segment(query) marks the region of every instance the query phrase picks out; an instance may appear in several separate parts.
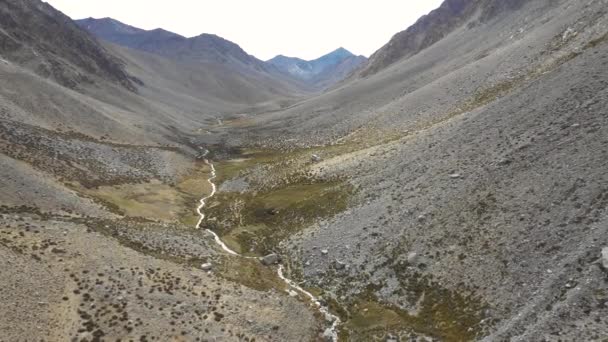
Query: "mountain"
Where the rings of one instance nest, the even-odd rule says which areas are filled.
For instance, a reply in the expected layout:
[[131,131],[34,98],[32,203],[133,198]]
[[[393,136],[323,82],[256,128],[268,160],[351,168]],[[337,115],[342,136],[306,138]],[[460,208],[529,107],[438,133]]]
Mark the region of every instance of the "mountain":
[[[267,110],[276,109],[310,92],[309,87],[281,73],[274,67],[246,53],[241,47],[234,43],[212,34],[202,34],[196,37],[188,38],[160,29],[144,30],[127,25],[110,18],[98,19],[89,18],[75,21],[79,26],[88,31],[106,43],[106,47],[128,63],[130,69],[137,73],[142,70],[138,75],[145,82],[159,85],[172,84],[170,94],[154,96],[158,98],[174,97],[173,89],[179,88],[183,90],[183,94],[196,98],[202,98],[210,104],[209,109],[214,112],[232,112]],[[176,104],[176,99],[164,100]]]
[[120,22],[111,18],[93,19],[95,18],[85,18],[87,19],[76,20],[75,23],[84,29],[98,37],[113,43],[131,48],[152,51],[155,44],[173,39],[181,41],[186,39],[179,35],[161,29],[157,29],[149,31],[143,30]]
[[279,55],[266,62],[275,66],[284,73],[303,81],[320,89],[326,88],[344,79],[351,73],[365,63],[368,60],[363,56],[356,56],[344,48],[340,48],[315,60],[307,61],[297,58]]
[[269,67],[263,62],[245,52],[241,47],[234,43],[213,34],[203,34],[189,39],[179,35],[162,29],[144,30],[127,25],[110,18],[97,19],[88,18],[75,21],[79,26],[87,30],[97,37],[109,42],[132,49],[139,50],[186,62],[205,62],[227,64],[231,64],[242,69],[252,69],[252,71],[271,74],[277,71],[273,68]]
[[[3,340],[95,341],[134,338],[157,340],[193,339],[269,339],[281,341],[315,340],[319,322],[307,303],[282,293],[276,272],[253,260],[224,260],[221,251],[208,242],[208,232],[193,229],[198,217],[194,208],[208,190],[212,170],[201,158],[215,144],[214,155],[219,156],[226,140],[235,141],[240,137],[224,134],[228,127],[241,124],[242,115],[281,108],[302,95],[289,83],[257,67],[234,45],[210,35],[173,44],[161,38],[163,46],[178,47],[185,56],[146,52],[101,41],[49,5],[37,0],[0,2],[0,226],[0,328]],[[210,263],[217,274],[201,269],[202,263]],[[281,294],[271,299],[265,298],[269,289]],[[262,277],[250,277],[235,270],[240,269]],[[174,322],[183,319],[176,332]]]
[[[608,138],[608,8],[605,1],[545,0],[447,0],[437,9],[400,33],[342,81],[321,91],[277,66],[253,58],[235,44],[211,35],[187,38],[160,30],[145,31],[111,20],[89,20],[84,30],[40,0],[0,1],[0,327],[3,340],[96,341],[106,340],[383,341],[597,341],[608,335]],[[313,72],[307,61],[279,58],[275,62],[302,74]],[[322,63],[331,65],[352,55],[340,50]],[[96,39],[87,30],[100,32]]]
[[467,23],[470,28],[487,21],[507,11],[515,10],[528,0],[507,0],[503,1],[487,0],[446,0],[437,9],[422,17],[413,25],[406,30],[398,33],[384,46],[372,55],[368,64],[360,73],[364,77],[373,74],[403,58],[413,55],[440,40],[461,25]]
[[102,47],[97,44],[94,38],[74,24],[71,19],[47,4],[39,1],[22,1],[8,0],[0,2],[0,57],[26,67],[41,76],[51,78],[63,85],[72,88],[76,88],[83,83],[92,83],[96,77],[120,84],[130,90],[135,90],[135,82],[124,69],[122,62],[110,54]]
[[[219,188],[246,181],[250,192],[260,191],[265,185],[285,178],[292,189],[302,173],[323,181],[342,179],[353,188],[348,208],[323,216],[287,237],[280,246],[301,261],[304,284],[323,287],[344,308],[348,341],[393,340],[491,341],[595,340],[606,334],[607,266],[608,235],[606,158],[608,151],[608,67],[608,9],[602,1],[544,0],[513,1],[493,0],[446,1],[436,10],[394,38],[370,58],[369,64],[338,87],[282,110],[257,116],[251,125],[232,134],[249,134],[244,146],[263,141],[265,147],[289,152],[290,161],[272,167],[260,156],[267,173],[253,167]],[[252,219],[226,236],[232,240],[250,241],[249,228],[262,231]],[[339,199],[317,197],[317,208],[341,208]],[[390,326],[369,324],[390,320]],[[256,179],[264,183],[254,187]]]

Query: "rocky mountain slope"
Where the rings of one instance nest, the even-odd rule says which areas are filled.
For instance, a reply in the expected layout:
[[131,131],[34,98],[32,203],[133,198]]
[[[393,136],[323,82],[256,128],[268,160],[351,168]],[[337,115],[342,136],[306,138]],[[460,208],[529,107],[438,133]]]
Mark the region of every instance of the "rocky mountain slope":
[[125,70],[121,62],[97,44],[91,36],[77,27],[71,19],[47,4],[36,1],[18,1],[9,0],[0,2],[0,52],[3,59],[16,63],[33,71],[42,77],[51,78],[64,86],[71,88],[76,88],[82,83],[93,83],[97,77],[119,84],[130,90],[135,90],[134,81]]
[[508,0],[504,1],[484,0],[449,0],[443,2],[439,8],[422,17],[413,25],[406,30],[398,33],[383,47],[373,54],[370,58],[370,62],[361,72],[362,77],[371,75],[403,58],[411,56],[442,39],[460,26],[465,24],[470,28],[484,23],[500,15],[504,15],[506,11],[516,10],[528,0]]
[[[194,210],[199,199],[209,192],[209,169],[199,158],[215,138],[207,131],[236,113],[275,109],[299,96],[274,78],[266,83],[260,78],[248,79],[229,67],[208,72],[183,65],[165,57],[103,44],[58,11],[40,1],[0,1],[0,80],[0,251],[3,269],[0,290],[2,340],[83,340],[96,341],[112,339],[165,340],[195,339],[242,340],[311,340],[323,327],[305,300],[289,296],[274,271],[258,263],[226,258],[203,231],[193,229],[198,216]],[[222,73],[230,73],[235,81],[247,85],[236,89],[219,86]],[[300,327],[289,327],[296,318],[303,323]],[[212,270],[200,268],[202,264],[212,264]]]
[[[348,184],[353,189],[346,209],[306,225],[284,238],[281,247],[291,255],[305,286],[324,288],[326,296],[341,306],[346,335],[352,340],[427,338],[446,341],[485,340],[489,341],[600,340],[606,333],[607,270],[602,265],[602,248],[608,247],[605,176],[606,130],[607,87],[608,21],[606,1],[534,1],[519,2],[445,1],[443,8],[460,3],[470,13],[428,43],[402,48],[397,57],[378,64],[380,54],[370,59],[375,71],[323,94],[299,103],[287,109],[253,118],[247,127],[235,130],[248,134],[232,143],[278,149],[291,157],[289,167],[265,164],[245,171],[225,186],[226,192],[238,184],[246,184],[251,192],[285,191],[282,184],[293,184],[306,175],[324,184]],[[319,197],[320,207],[343,202]],[[434,27],[418,32],[418,37],[434,36]],[[254,216],[250,218],[251,226],[258,224]]]
[[131,48],[182,60],[187,59],[203,60],[209,62],[240,63],[264,70],[265,63],[248,54],[236,44],[212,34],[204,34],[191,38],[186,38],[177,34],[161,29],[147,31],[133,27],[110,18],[97,19],[88,18],[75,21],[78,25],[100,38],[115,44]]
[[368,60],[363,56],[357,56],[342,47],[315,60],[307,61],[298,58],[279,55],[268,61],[268,63],[275,66],[280,70],[285,73],[308,83],[316,88],[323,89],[336,83],[343,80]]

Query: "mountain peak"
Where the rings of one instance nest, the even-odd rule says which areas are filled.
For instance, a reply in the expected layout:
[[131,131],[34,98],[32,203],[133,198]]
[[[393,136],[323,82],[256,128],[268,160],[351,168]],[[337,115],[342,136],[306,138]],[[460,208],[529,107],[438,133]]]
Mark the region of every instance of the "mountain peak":
[[76,20],[75,21],[79,26],[84,28],[90,31],[103,31],[107,33],[135,34],[138,33],[143,32],[143,30],[137,28],[123,23],[115,19],[108,17],[101,18],[97,19],[92,17],[89,17],[84,19]]
[[339,47],[339,48],[335,50],[328,54],[329,55],[337,55],[349,57],[354,56],[356,56],[348,50],[343,47]]
[[360,67],[366,61],[366,57],[358,57],[343,47],[339,48],[314,60],[307,61],[299,58],[278,55],[266,62],[270,63],[283,72],[317,87],[323,88],[340,81],[346,77],[354,70]]

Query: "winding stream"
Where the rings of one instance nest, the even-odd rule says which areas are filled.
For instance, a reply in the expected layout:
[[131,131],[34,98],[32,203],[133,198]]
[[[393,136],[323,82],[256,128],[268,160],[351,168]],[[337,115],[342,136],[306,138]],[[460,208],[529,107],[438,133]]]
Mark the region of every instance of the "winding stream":
[[[284,276],[283,269],[283,265],[279,265],[277,271],[278,276],[291,288],[309,298],[316,307],[319,312],[323,314],[325,321],[332,323],[331,327],[327,328],[324,333],[323,336],[335,342],[338,341],[338,335],[337,331],[340,323],[340,318],[328,311],[327,307],[322,305],[320,301],[312,294],[301,287],[294,281]],[[200,217],[195,227],[196,229],[200,229],[201,224],[205,218],[205,214],[202,211],[206,204],[206,201],[214,196],[217,191],[217,186],[213,181],[217,176],[215,167],[209,160],[205,158],[208,154],[210,150],[206,150],[203,156],[205,164],[209,165],[211,170],[210,178],[207,179],[212,188],[211,194],[201,199],[197,211]],[[244,256],[230,249],[220,238],[216,233],[209,229],[205,230],[214,237],[214,241],[228,254],[248,259],[259,259],[257,258]]]

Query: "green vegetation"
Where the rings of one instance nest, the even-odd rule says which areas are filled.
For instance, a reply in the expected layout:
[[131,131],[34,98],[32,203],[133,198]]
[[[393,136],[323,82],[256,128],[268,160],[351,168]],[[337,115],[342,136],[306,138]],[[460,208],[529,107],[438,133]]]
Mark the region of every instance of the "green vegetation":
[[317,219],[331,216],[346,209],[351,190],[350,186],[343,182],[335,181],[314,181],[297,183],[258,193],[250,192],[241,194],[237,193],[218,193],[209,204],[207,211],[210,219],[206,223],[208,227],[218,232],[229,245],[237,250],[246,254],[261,255],[275,251],[280,241],[297,232]]
[[178,181],[176,185],[166,184],[156,180],[149,181],[151,182],[102,186],[87,189],[82,187],[72,186],[109,208],[112,212],[127,216],[127,217],[171,222],[179,222],[188,227],[193,227],[198,220],[198,215],[195,210],[196,205],[200,198],[211,191],[211,187],[207,180],[209,176],[209,166],[200,163],[195,165],[190,173]]
[[308,148],[293,151],[283,152],[268,150],[243,150],[232,159],[216,162],[217,177],[214,181],[218,186],[225,181],[239,176],[248,179],[254,169],[264,168],[264,177],[270,178],[266,184],[252,184],[252,189],[244,193],[226,192],[219,192],[209,200],[205,211],[208,218],[204,223],[205,227],[216,231],[230,248],[240,253],[248,255],[258,256],[277,251],[279,242],[309,225],[318,219],[330,217],[346,209],[353,188],[342,180],[316,179],[305,171],[312,153]]
[[412,332],[444,341],[470,341],[475,340],[481,332],[479,327],[483,306],[478,299],[445,289],[436,283],[417,275],[411,275],[402,284],[404,290],[408,292],[416,304],[416,308],[410,312],[391,305],[382,304],[376,297],[373,290],[369,289],[360,296],[349,306],[348,310],[351,314],[347,320],[341,335],[341,339],[347,339],[351,335],[356,336],[360,340],[366,340],[383,333],[390,332]]
[[288,286],[278,276],[275,269],[263,265],[256,259],[237,258],[228,256],[223,258],[221,262],[218,266],[218,275],[229,280],[260,291],[267,291],[271,289],[280,290],[285,290]]
[[225,181],[233,178],[239,175],[244,171],[254,166],[259,165],[276,163],[280,162],[283,155],[275,151],[252,149],[244,149],[239,151],[237,157],[232,159],[219,161],[214,163],[217,171],[217,178],[213,181],[217,184],[220,184]]

